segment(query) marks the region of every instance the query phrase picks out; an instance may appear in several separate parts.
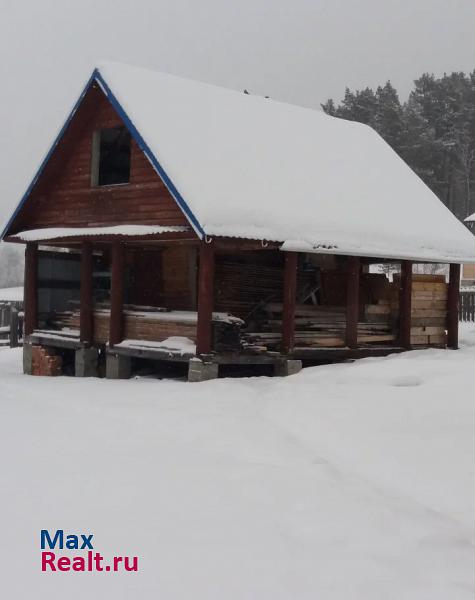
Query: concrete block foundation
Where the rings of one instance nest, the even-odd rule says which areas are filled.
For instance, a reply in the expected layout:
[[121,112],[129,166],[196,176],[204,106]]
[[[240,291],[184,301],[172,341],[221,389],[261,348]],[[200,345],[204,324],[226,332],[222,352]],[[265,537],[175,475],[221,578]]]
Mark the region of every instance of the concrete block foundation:
[[197,358],[193,358],[189,360],[188,379],[189,382],[200,382],[214,379],[218,378],[218,374],[219,370],[218,364],[214,363],[206,363],[201,360]]
[[126,379],[130,378],[131,374],[131,357],[121,355],[117,355],[112,353],[107,353],[106,360],[106,379]]
[[283,360],[276,362],[274,369],[274,375],[277,376],[284,376],[282,377],[293,375],[299,373],[302,369],[302,361],[293,359]]
[[33,345],[30,343],[25,341],[23,345],[23,374],[33,375],[33,355],[32,351]]
[[75,351],[75,377],[98,377],[98,357],[99,353],[97,348],[82,348]]

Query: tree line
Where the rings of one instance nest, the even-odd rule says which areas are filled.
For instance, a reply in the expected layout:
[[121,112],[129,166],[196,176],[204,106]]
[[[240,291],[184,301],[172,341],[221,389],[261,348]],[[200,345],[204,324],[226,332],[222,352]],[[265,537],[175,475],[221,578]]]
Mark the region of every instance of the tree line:
[[363,123],[372,126],[392,147],[435,193],[446,206],[461,220],[475,212],[475,191],[473,187],[475,168],[475,70],[469,74],[454,72],[438,78],[426,73],[417,79],[407,101],[401,102],[396,90],[390,81],[374,90],[370,88],[352,91],[347,87],[344,97],[337,105],[332,98],[320,106],[329,115]]

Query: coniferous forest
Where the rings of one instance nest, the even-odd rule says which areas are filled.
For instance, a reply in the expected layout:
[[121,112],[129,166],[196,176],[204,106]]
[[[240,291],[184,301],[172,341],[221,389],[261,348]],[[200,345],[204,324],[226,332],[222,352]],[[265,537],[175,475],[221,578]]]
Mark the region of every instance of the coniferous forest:
[[414,87],[405,103],[400,101],[397,91],[389,81],[375,90],[369,88],[353,91],[347,88],[343,99],[337,104],[332,98],[322,105],[323,110],[330,115],[367,124],[374,128],[427,184],[447,207],[461,220],[475,211],[475,70],[471,73],[455,72],[439,78],[429,74],[424,74],[414,82]]

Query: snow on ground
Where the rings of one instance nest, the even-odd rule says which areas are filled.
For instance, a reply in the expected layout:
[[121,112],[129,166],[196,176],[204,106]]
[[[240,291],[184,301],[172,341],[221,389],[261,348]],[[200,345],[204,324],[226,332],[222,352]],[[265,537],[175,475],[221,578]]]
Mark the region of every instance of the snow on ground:
[[[288,379],[224,379],[200,384],[144,379],[121,381],[32,378],[20,374],[21,350],[0,350],[0,428],[2,541],[0,548],[2,598],[181,599],[268,599],[455,600],[475,597],[475,404],[472,391],[475,360],[475,326],[464,327],[462,351],[426,350],[347,364],[310,368]],[[139,573],[40,573],[39,531],[45,528],[94,534],[95,549],[106,555],[139,555]]]

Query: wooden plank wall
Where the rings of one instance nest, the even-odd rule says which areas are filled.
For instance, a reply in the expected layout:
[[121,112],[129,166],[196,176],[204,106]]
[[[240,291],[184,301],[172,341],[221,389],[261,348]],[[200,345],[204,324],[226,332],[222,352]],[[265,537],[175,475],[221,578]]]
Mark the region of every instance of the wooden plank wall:
[[188,225],[187,220],[138,146],[132,140],[131,155],[131,176],[129,184],[95,187],[91,186],[91,157],[93,132],[99,129],[123,125],[121,120],[100,89],[94,87],[89,91],[25,205],[10,228],[10,233],[26,229],[61,226],[77,227],[113,225],[127,223],[143,224]]
[[129,261],[131,277],[128,298],[132,304],[165,307],[175,310],[196,310],[197,251],[195,246],[181,245],[174,245],[150,250],[139,250],[129,251]]

